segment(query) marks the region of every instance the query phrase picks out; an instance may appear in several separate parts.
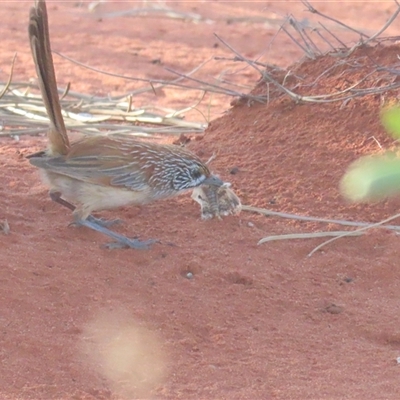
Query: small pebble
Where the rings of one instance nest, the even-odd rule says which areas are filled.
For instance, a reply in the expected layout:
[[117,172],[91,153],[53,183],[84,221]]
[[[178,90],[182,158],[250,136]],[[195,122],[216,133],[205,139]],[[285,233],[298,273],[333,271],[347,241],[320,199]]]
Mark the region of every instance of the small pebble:
[[325,311],[331,314],[339,314],[343,312],[344,311],[343,307],[339,306],[336,305],[332,303],[326,307],[325,306]]
[[248,226],[250,227],[254,227],[254,224],[252,222],[248,222]]
[[10,232],[10,228],[9,224],[7,220],[2,220],[4,221],[0,221],[0,233],[1,231],[4,235],[8,235]]
[[396,358],[397,364],[400,364],[400,357],[398,357]]
[[194,276],[193,273],[189,272],[186,273],[186,278],[189,279],[193,279]]

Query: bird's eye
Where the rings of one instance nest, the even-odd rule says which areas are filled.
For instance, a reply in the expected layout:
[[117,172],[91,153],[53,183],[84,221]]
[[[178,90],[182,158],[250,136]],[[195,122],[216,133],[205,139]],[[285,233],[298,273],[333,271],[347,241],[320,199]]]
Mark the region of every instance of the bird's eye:
[[197,179],[201,177],[202,175],[202,173],[200,169],[196,168],[197,169],[192,170],[192,177],[193,179]]

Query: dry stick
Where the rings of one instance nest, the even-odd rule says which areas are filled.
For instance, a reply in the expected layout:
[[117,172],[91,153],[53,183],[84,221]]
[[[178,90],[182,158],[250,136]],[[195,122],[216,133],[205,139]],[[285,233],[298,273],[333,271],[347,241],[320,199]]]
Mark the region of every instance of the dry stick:
[[362,40],[355,44],[350,50],[346,52],[341,56],[346,57],[347,57],[359,47],[363,45],[367,45],[370,42],[375,39],[385,31],[393,22],[396,19],[400,12],[400,4],[395,12],[387,22],[380,30],[370,37],[367,40],[363,41]]
[[334,22],[339,25],[343,27],[360,35],[360,36],[368,38],[368,35],[345,24],[340,21],[333,18],[320,12],[312,6],[311,5],[308,0],[302,0],[302,3],[307,7],[308,11],[314,14],[316,14],[324,18]]
[[[305,48],[298,40],[296,40],[284,26],[284,24],[282,24],[281,28],[298,47],[300,47],[301,50],[311,58],[316,58],[312,55],[314,54],[310,54],[306,46]],[[290,19],[289,20],[290,22]]]
[[282,24],[280,24],[279,28],[270,40],[268,44],[264,53],[260,53],[262,54],[255,60],[253,62],[257,65],[256,63],[261,57],[265,55],[271,50],[272,46],[279,34],[282,30],[282,25],[289,20],[287,16],[285,20]]
[[[304,35],[307,39],[311,45],[317,53],[318,55],[322,55],[322,52],[314,42],[309,35],[306,30],[303,27],[301,28]],[[314,30],[310,31],[313,32],[313,31]]]
[[[350,221],[344,220],[328,219],[313,217],[303,216],[294,214],[278,212],[252,206],[242,205],[242,210],[245,211],[253,212],[268,216],[274,216],[291,219],[312,222],[319,222],[331,224],[337,224],[346,226],[365,227],[370,227],[375,223]],[[398,231],[400,231],[400,226],[392,225],[386,225],[381,227],[383,228]]]
[[[260,61],[253,60],[254,65],[260,66],[264,68],[268,68],[279,71],[286,71],[285,69],[273,64],[258,62]],[[236,56],[232,57],[213,56],[213,60],[220,61],[225,61],[240,62],[244,62],[244,60]],[[249,67],[247,65],[245,68]],[[260,58],[259,56],[258,59]]]
[[[214,80],[218,82],[220,82],[224,84],[234,86],[238,88],[243,89],[250,91],[255,87],[253,86],[249,86],[247,85],[234,83],[220,77],[217,78],[213,77]],[[223,75],[223,73],[220,74]]]
[[202,94],[201,98],[193,105],[180,110],[174,112],[166,116],[167,118],[171,118],[179,116],[179,115],[189,111],[194,110],[198,112],[204,119],[206,123],[206,126],[208,126],[210,118],[207,118],[202,111],[197,108],[198,106],[203,100],[206,95],[207,92],[205,90]]
[[[328,95],[310,96],[300,96],[281,85],[269,75],[265,72],[260,71],[256,63],[245,58],[217,35],[215,35],[218,39],[233,52],[237,55],[237,60],[244,62],[256,69],[264,78],[279,88],[297,102],[301,101],[314,102],[321,102],[344,101],[354,97],[356,95],[341,97],[330,100],[325,99],[328,97],[332,98],[351,91],[355,87],[361,83],[364,79],[349,88],[348,88],[343,91]],[[230,90],[221,88],[220,86],[210,84],[194,78],[189,77],[187,74],[183,74],[167,68],[165,68],[169,71],[182,77],[176,80],[185,78],[207,86],[207,88],[192,87],[185,85],[180,85],[181,87],[199,90],[205,90],[232,96],[237,96],[254,100],[262,103],[266,98],[263,96],[253,96]],[[131,79],[137,79],[130,77],[126,77],[119,75],[104,72],[77,62],[79,65],[105,74]],[[380,90],[380,91],[393,89],[396,86],[389,86]],[[169,85],[172,82],[161,81]],[[63,56],[65,58],[75,62],[75,61],[67,57]],[[196,69],[203,67],[204,63]],[[375,93],[374,89],[369,93]]]
[[214,34],[219,41],[220,41],[240,58],[245,62],[246,62],[259,72],[265,79],[272,83],[282,91],[292,98],[294,101],[298,102],[302,101],[309,102],[316,102],[325,103],[335,101],[341,101],[346,100],[350,97],[346,96],[331,100],[326,99],[330,97],[335,97],[350,91],[360,84],[374,73],[369,74],[358,82],[346,89],[342,91],[336,93],[323,95],[311,96],[303,96],[299,95],[288,89],[270,76],[270,75],[265,72],[260,71],[260,69],[250,60],[244,57],[239,53],[230,45],[216,34]]
[[[81,103],[77,105],[74,101],[61,99],[62,104],[72,104],[76,108],[85,107],[89,107],[94,103],[98,104],[99,101],[103,103],[101,104],[106,107],[109,106],[114,107],[116,106],[114,102],[105,102],[103,98],[84,95],[80,93],[74,92],[69,91],[69,86],[64,90],[59,89],[59,93],[64,93],[64,97],[67,94],[76,98],[81,99]],[[12,89],[13,98],[13,102],[21,103],[20,99],[23,98],[28,101],[35,100],[39,100],[41,104],[41,96],[31,95],[27,98],[24,94],[22,94],[15,89]],[[128,102],[132,98],[131,94],[124,94],[126,95],[114,97],[106,100],[118,100],[121,98],[128,98]],[[135,110],[135,112],[143,112],[143,109],[150,108],[161,109],[165,108],[154,106],[144,106],[139,110]],[[169,110],[168,113],[176,113],[176,110]],[[32,87],[37,87],[36,85],[32,85],[28,83],[27,86]],[[83,100],[89,101],[89,104],[83,104]],[[6,106],[0,103],[0,108]],[[125,106],[127,103],[121,103],[121,106]],[[19,82],[17,86],[23,86]],[[107,113],[112,113],[109,109]],[[119,106],[119,104],[116,105]],[[126,111],[123,112],[126,113]]]
[[348,232],[350,231],[329,231],[325,232],[320,232],[304,233],[292,234],[274,235],[266,237],[258,241],[257,245],[272,241],[283,240],[306,239],[313,238],[317,238],[330,236],[334,236],[335,239],[344,236],[345,233],[347,237],[348,236],[359,236],[363,234],[356,231]]
[[[155,133],[166,133],[179,135],[185,133],[204,132],[206,125],[202,123],[188,122],[181,119],[147,112],[143,109],[128,113],[124,112],[127,103],[121,103],[115,104],[108,101],[101,104],[92,102],[88,105],[83,104],[81,108],[87,108],[91,115],[89,119],[82,113],[77,114],[63,110],[66,120],[67,125],[72,128],[87,134],[95,134],[107,129],[113,133],[130,133],[135,135],[148,136]],[[40,126],[43,124],[48,125],[48,120],[45,114],[42,100],[38,97],[29,97],[25,102],[20,99],[24,95],[15,96],[16,91],[14,89],[12,95],[6,94],[0,100],[0,113],[3,124],[8,127],[17,126],[18,130],[12,129],[8,129],[0,133],[0,136],[12,136],[18,134],[37,134],[45,131],[47,129]],[[132,126],[125,128],[119,124],[97,124],[98,122],[110,120],[137,121],[146,123],[170,125],[166,127],[149,128],[141,126]],[[15,115],[1,113],[2,109],[7,109]],[[30,127],[23,130],[20,129],[21,125],[29,123]],[[16,115],[22,115],[29,118],[26,122]],[[100,107],[110,106],[114,110],[105,110]],[[169,113],[180,113],[180,111],[176,111],[168,110]],[[115,109],[116,106],[124,109]],[[85,120],[88,124],[82,125]]]
[[[69,90],[68,92],[68,96],[73,97],[75,97],[79,99],[84,99],[87,101],[91,101],[102,100],[105,98],[90,95],[86,95],[76,92]],[[12,91],[16,91],[18,92],[17,88],[23,87],[24,88],[30,89],[31,88],[38,89],[38,85],[33,83],[27,82],[13,82],[12,87],[13,87]],[[34,98],[41,99],[41,96],[37,95],[30,94],[29,97]],[[64,93],[65,89],[58,89],[58,93],[60,93],[60,95]],[[24,97],[28,95],[26,94],[19,94],[15,96],[18,97]]]
[[312,32],[315,32],[320,38],[322,40],[330,47],[332,51],[336,51],[335,47],[333,46],[331,42],[322,35],[317,28],[314,28]]
[[213,91],[214,93],[227,94],[233,96],[240,96],[245,95],[242,93],[233,91],[228,89],[222,88],[219,86],[211,83],[205,82],[199,79],[191,77],[184,73],[179,72],[168,67],[164,67],[165,70],[181,77],[181,79],[187,79],[197,83],[204,84],[207,86],[205,88],[195,87],[186,87],[189,88],[204,91]]
[[[333,69],[337,68],[338,67],[348,62],[345,60],[339,60],[330,67],[325,70],[319,75],[316,77],[314,81],[309,84],[307,84],[301,85],[304,87],[311,87],[315,85],[322,77],[328,73]],[[342,72],[342,73],[343,74],[345,71]]]
[[315,59],[316,57],[316,53],[321,55],[321,53],[317,47],[313,42],[308,36],[305,30],[292,15],[291,15],[289,19],[289,22],[292,27],[297,31],[304,43],[308,50],[307,54],[311,55],[311,58]]
[[381,66],[383,67],[379,67],[378,70],[381,70],[389,72],[395,75],[400,75],[400,69],[393,69],[385,67]]
[[[376,62],[372,57],[368,55],[369,60],[375,64],[377,71],[385,71],[390,73],[391,74],[396,75],[400,75],[400,64],[394,64],[389,68],[390,67],[386,67]],[[400,56],[398,55],[397,54],[397,58],[400,59]]]
[[[89,115],[71,112],[63,110],[63,114],[67,117],[73,120],[92,122],[97,122],[110,119],[119,120],[126,120],[152,123],[157,124],[161,123],[166,125],[189,126],[192,128],[204,129],[204,124],[193,122],[189,122],[169,116],[162,116],[158,114],[147,112],[143,109],[135,110],[134,112],[126,113],[121,110],[107,110],[97,109],[93,107],[87,110]],[[49,120],[45,114],[43,105],[37,106],[30,104],[19,104],[19,108],[13,105],[5,104],[3,107],[17,114],[30,114],[29,111],[38,111],[42,113],[38,118],[42,120]],[[37,115],[33,115],[34,119]]]
[[10,72],[9,77],[5,85],[3,90],[0,93],[0,99],[3,97],[8,90],[10,86],[12,80],[14,68],[15,62],[17,55],[17,53],[15,53],[11,64]]
[[[184,85],[177,83],[179,82],[201,69],[205,65],[213,59],[211,58],[205,61],[188,73],[184,74],[180,74],[180,77],[174,80],[170,81],[161,80],[157,79],[150,79],[133,77],[109,72],[93,67],[87,65],[69,57],[58,52],[52,52],[67,60],[77,65],[95,72],[106,75],[123,79],[148,83],[152,85],[155,83],[159,84],[161,86],[156,86],[149,88],[144,88],[139,90],[134,93],[138,94],[150,91],[168,86],[172,86],[185,89],[190,89],[203,91],[209,88],[203,88],[195,87]],[[220,93],[224,93],[222,89]],[[170,69],[164,68],[168,71]],[[235,94],[236,96],[240,94]]]
[[61,102],[68,94],[71,86],[71,84],[72,83],[68,82],[66,87],[64,91],[59,98]]
[[[71,62],[90,70],[103,74],[124,79],[149,83],[153,87],[149,88],[145,88],[135,91],[135,94],[146,92],[167,86],[172,86],[187,90],[186,89],[211,92],[237,97],[252,97],[249,95],[224,88],[191,77],[189,76],[196,72],[213,59],[210,58],[188,73],[180,73],[169,68],[165,67],[165,70],[179,76],[180,77],[172,81],[158,80],[132,77],[108,72],[92,67],[57,52],[53,52],[55,53]],[[178,82],[184,79],[187,79],[206,86],[200,87],[179,84]],[[158,83],[160,86],[153,86],[154,83]]]
[[308,255],[308,257],[310,257],[317,251],[326,245],[340,238],[351,235],[357,232],[359,233],[375,227],[379,227],[383,224],[390,221],[400,217],[400,213],[386,219],[375,224],[358,229],[354,231],[348,231],[341,235],[324,242],[312,250]]
[[[330,94],[307,96],[298,96],[300,101],[309,102],[326,103],[338,101],[345,101],[350,99],[356,97],[369,94],[377,94],[391,90],[395,89],[400,86],[400,83],[391,84],[386,86],[377,88],[357,89],[355,88],[358,86],[372,75],[378,71],[374,69],[374,71],[368,74],[363,78],[348,88],[338,92]],[[345,96],[338,97],[346,93],[352,93],[352,94]]]
[[396,19],[400,12],[400,4],[396,1],[394,1],[398,4],[398,8],[395,12],[387,22],[380,30],[370,37],[363,43],[364,45],[369,43],[369,42],[373,40],[382,34],[393,22]]
[[396,41],[400,40],[400,36],[396,35],[397,36],[391,36],[379,37],[375,39],[377,41],[375,42],[382,43],[388,41],[392,42],[396,42]]
[[198,83],[207,85],[207,88],[202,88],[198,87],[196,90],[203,90],[208,92],[222,94],[234,97],[238,97],[247,99],[263,103],[265,102],[265,96],[256,96],[224,88],[221,88],[220,86],[206,82],[200,80],[186,75],[172,69],[166,67],[165,69],[170,72],[177,75],[187,79]]
[[[261,65],[265,68],[269,67],[274,68],[274,67],[268,64],[262,63],[258,61],[258,60],[266,54],[268,50],[266,50],[263,52],[256,58],[252,61],[257,65]],[[242,60],[237,60],[235,56],[233,59],[231,58],[215,56],[214,55],[213,60],[227,60],[236,61],[240,61]],[[236,70],[234,74],[237,74],[245,70],[251,66],[247,64],[241,69]],[[229,84],[232,86],[236,86],[236,84],[231,82],[226,82],[224,83]],[[280,68],[275,66],[276,69],[282,69]],[[250,90],[254,88],[252,87],[251,86]]]
[[[372,41],[376,39],[390,26],[397,17],[400,12],[400,5],[397,0],[394,1],[398,6],[398,8],[383,27],[370,37],[364,33],[351,27],[344,24],[338,20],[321,13],[312,6],[310,4],[307,0],[302,0],[302,2],[308,9],[312,13],[316,14],[334,22],[358,34],[362,37],[366,37],[366,41],[362,39],[352,47],[349,51],[342,54],[343,58],[349,56],[354,50],[363,45],[365,45]],[[340,43],[341,43],[344,48],[348,47],[342,42],[330,31],[321,23],[319,23],[320,25]]]
[[[327,28],[326,29],[325,25],[320,22],[319,21],[319,25],[328,33],[343,47],[341,48],[348,48],[344,42],[343,42]],[[336,51],[337,51],[337,49],[333,49]]]
[[12,61],[11,62],[10,74],[6,83],[4,86],[4,88],[1,92],[0,95],[0,99],[5,95],[9,88],[10,87],[14,71],[15,60],[17,57],[17,53],[15,53]]
[[262,72],[252,61],[248,59],[243,56],[224,40],[215,33],[214,32],[214,36],[220,41],[243,61],[247,63],[260,73],[261,76],[267,80],[272,83],[283,92],[290,96],[293,99],[298,102],[303,98],[288,89],[282,85],[268,74],[266,72]]

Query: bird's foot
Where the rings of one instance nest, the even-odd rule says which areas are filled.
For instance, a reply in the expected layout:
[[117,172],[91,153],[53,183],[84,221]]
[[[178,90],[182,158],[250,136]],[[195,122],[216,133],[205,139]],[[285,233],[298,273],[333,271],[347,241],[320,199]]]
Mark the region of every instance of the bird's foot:
[[123,237],[118,240],[113,242],[107,243],[101,247],[111,249],[129,248],[138,249],[144,250],[149,248],[154,244],[160,242],[157,240],[151,239],[142,241],[136,238],[132,239],[125,237]]

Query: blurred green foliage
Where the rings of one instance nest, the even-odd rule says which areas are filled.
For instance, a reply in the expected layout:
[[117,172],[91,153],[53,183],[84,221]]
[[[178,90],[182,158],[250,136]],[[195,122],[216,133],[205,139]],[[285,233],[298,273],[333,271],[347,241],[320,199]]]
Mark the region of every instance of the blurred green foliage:
[[[400,193],[400,159],[396,153],[392,151],[387,151],[382,154],[362,157],[351,164],[347,170],[340,183],[340,189],[343,196],[349,200],[354,201],[376,201]],[[381,121],[386,130],[396,139],[400,139],[400,107],[397,106],[385,109],[381,112]]]

